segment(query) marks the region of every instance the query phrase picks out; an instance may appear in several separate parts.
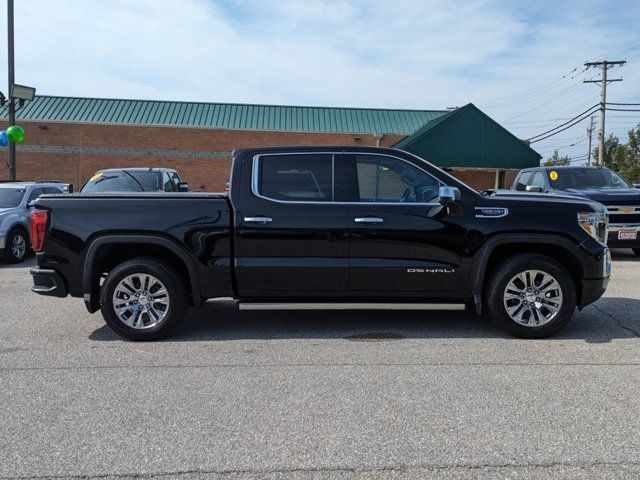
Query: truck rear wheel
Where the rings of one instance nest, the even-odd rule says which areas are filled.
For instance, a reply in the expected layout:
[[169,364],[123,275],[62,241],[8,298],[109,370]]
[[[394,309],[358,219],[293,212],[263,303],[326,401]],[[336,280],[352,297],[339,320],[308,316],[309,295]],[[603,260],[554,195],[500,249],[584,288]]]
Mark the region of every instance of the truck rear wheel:
[[166,336],[176,328],[185,316],[188,308],[188,296],[184,282],[178,272],[169,265],[153,258],[141,257],[125,261],[117,266],[109,273],[102,286],[100,298],[102,316],[111,329],[119,335],[129,340],[155,340]]
[[555,333],[565,326],[574,313],[576,304],[576,290],[574,282],[570,274],[560,263],[549,257],[538,254],[520,254],[504,260],[491,274],[485,293],[485,302],[488,314],[493,323],[513,336],[524,338],[543,338]]

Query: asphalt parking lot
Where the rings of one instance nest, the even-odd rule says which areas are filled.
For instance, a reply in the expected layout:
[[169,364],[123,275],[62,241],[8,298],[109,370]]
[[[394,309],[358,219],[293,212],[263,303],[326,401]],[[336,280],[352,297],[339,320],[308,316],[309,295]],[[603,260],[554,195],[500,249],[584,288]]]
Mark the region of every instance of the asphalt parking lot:
[[561,334],[546,340],[516,340],[483,321],[466,313],[361,312],[238,313],[230,301],[211,302],[189,318],[178,336],[158,343],[131,343],[120,340],[105,327],[100,314],[88,315],[81,300],[45,298],[30,293],[29,263],[20,266],[0,265],[0,478],[174,476],[186,478],[383,478],[639,478],[640,470],[640,259],[623,250],[614,253],[614,275],[604,299],[578,313]]

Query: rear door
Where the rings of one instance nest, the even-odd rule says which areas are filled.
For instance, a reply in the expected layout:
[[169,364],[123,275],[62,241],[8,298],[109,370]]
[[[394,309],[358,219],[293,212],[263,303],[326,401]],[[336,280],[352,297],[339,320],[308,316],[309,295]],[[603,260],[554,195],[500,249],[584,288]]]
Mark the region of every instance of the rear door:
[[344,201],[344,170],[342,166],[342,155],[331,153],[295,153],[291,154],[266,154],[244,159],[236,217],[236,259],[240,290],[246,296],[253,292],[279,291],[301,296],[312,295],[317,292],[346,291],[348,276],[348,234],[347,207]]
[[350,250],[350,272],[349,289],[353,292],[396,292],[402,295],[419,293],[420,297],[436,297],[463,291],[466,283],[468,265],[464,261],[467,230],[466,226],[474,224],[473,212],[465,212],[461,209],[448,209],[438,203],[439,188],[442,184],[439,180],[407,160],[397,157],[374,154],[357,154],[348,156],[347,166],[348,184],[352,186],[348,215],[351,235]]

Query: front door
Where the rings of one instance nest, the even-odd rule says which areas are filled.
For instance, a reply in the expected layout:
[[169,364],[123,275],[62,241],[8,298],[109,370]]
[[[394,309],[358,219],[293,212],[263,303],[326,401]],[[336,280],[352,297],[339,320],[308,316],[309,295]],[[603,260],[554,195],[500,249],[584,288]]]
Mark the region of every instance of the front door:
[[404,295],[415,295],[418,291],[420,297],[448,296],[465,289],[468,265],[464,259],[467,231],[464,225],[474,221],[464,217],[471,214],[460,207],[443,207],[437,200],[442,182],[414,164],[402,158],[375,154],[349,155],[346,160],[348,181],[351,186],[348,216],[350,227],[350,270],[349,291],[362,293],[382,291]]
[[348,272],[348,234],[347,207],[345,203],[336,203],[344,193],[344,172],[341,155],[330,153],[297,153],[293,154],[265,154],[246,159],[242,169],[241,192],[236,219],[236,234],[237,270],[239,274],[239,289],[246,296],[252,293],[280,291],[299,296],[313,296],[314,292],[339,292],[347,290]]

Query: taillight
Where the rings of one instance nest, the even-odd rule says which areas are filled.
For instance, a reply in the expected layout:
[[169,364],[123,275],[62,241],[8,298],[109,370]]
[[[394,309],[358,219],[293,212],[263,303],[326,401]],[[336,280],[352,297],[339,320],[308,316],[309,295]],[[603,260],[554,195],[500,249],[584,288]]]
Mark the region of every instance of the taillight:
[[48,212],[45,210],[33,210],[30,215],[31,243],[32,247],[35,252],[41,252],[43,248],[48,218]]

